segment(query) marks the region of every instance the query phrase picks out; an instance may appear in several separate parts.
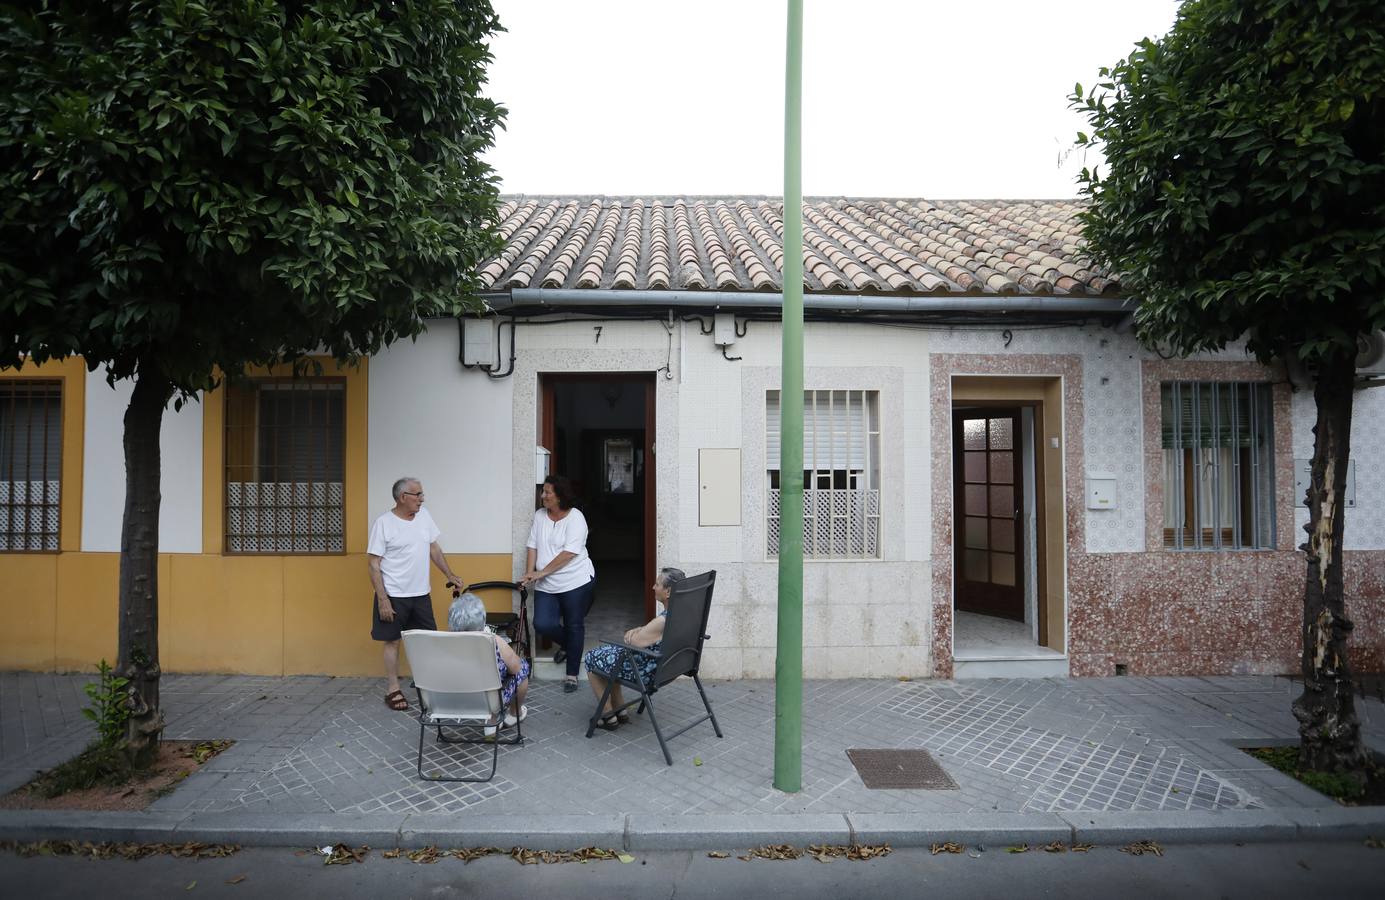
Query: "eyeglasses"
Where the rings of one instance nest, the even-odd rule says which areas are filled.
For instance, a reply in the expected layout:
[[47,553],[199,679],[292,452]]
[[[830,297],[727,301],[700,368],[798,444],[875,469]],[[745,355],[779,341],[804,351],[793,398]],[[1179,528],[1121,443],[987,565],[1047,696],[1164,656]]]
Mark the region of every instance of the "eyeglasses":
[[420,498],[420,499],[424,497],[424,492],[421,491],[413,492],[406,491],[401,494],[408,496],[414,496]]

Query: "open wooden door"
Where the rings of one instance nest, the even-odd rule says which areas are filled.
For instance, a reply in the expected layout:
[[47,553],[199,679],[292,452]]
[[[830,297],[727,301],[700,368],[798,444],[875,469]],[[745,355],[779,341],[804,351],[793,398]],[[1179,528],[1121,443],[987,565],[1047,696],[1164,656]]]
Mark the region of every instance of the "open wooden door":
[[655,603],[652,588],[658,565],[656,558],[656,523],[655,432],[657,419],[655,407],[656,397],[656,382],[652,376],[645,383],[645,420],[643,458],[643,492],[644,498],[643,521],[643,567],[645,574],[645,613],[648,620],[655,616]]
[[1020,447],[1020,410],[1012,408],[958,410],[953,412],[954,514],[956,609],[1024,621],[1021,458]]

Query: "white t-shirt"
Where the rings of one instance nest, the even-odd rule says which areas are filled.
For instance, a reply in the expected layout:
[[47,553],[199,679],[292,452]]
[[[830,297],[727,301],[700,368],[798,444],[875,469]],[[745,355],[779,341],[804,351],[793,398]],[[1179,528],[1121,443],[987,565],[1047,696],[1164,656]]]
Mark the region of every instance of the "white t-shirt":
[[562,551],[572,552],[576,556],[560,569],[535,582],[535,589],[549,593],[562,593],[582,586],[594,578],[594,567],[587,553],[588,526],[584,516],[579,509],[571,508],[562,520],[555,522],[550,519],[545,509],[536,510],[526,546],[536,550],[536,569],[542,569]]
[[381,573],[386,593],[392,597],[415,597],[430,594],[429,573],[428,569],[430,546],[441,535],[431,515],[421,507],[412,520],[403,519],[389,511],[378,517],[371,526],[368,537],[367,554],[381,557]]

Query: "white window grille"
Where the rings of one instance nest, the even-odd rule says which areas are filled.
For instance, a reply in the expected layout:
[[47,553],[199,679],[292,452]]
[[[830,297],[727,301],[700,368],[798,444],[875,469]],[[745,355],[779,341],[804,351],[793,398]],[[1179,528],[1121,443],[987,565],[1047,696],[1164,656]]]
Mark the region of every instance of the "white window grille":
[[59,380],[0,379],[0,551],[57,552],[59,548],[62,429],[61,413],[62,384]]
[[[804,392],[804,557],[820,559],[876,559],[880,557],[880,430],[878,391],[825,390]],[[778,557],[780,537],[780,391],[768,391],[766,408],[767,508],[766,518],[767,556]]]
[[226,551],[234,553],[340,553],[344,551],[345,382],[341,379],[317,378],[290,380],[261,379],[230,386],[226,394]]
[[1273,549],[1275,531],[1272,385],[1255,383],[1173,382],[1161,384],[1164,506],[1164,547],[1178,550]]

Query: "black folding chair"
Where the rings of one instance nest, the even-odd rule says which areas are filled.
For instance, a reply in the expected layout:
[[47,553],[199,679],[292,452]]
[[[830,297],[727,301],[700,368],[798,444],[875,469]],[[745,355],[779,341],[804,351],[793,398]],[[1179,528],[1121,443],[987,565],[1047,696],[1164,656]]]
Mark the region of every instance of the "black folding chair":
[[[668,765],[673,765],[666,741],[678,736],[704,721],[710,720],[718,739],[723,737],[698,674],[703,643],[710,636],[705,633],[716,574],[714,570],[684,579],[672,590],[659,651],[634,647],[618,641],[602,641],[619,649],[606,688],[597,704],[586,733],[587,738],[592,738],[615,683],[638,692],[639,697],[613,710],[613,714],[638,704],[637,715],[648,709],[650,720]],[[651,696],[672,681],[684,675],[691,676],[707,713],[665,737],[658,724]],[[646,680],[639,677],[641,661],[651,658],[658,660],[652,676]],[[636,677],[625,677],[626,659],[631,662],[630,670]]]

